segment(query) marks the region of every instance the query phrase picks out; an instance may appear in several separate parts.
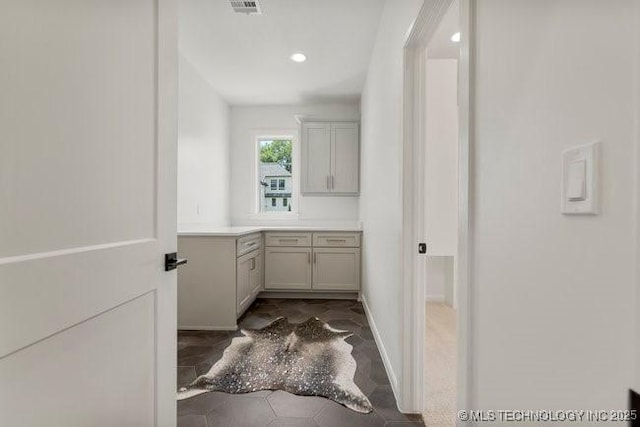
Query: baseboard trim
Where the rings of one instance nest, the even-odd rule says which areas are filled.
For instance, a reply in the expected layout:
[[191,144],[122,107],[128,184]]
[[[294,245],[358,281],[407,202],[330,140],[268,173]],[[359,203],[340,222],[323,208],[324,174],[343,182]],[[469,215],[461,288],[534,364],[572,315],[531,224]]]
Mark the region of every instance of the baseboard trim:
[[401,412],[399,405],[400,399],[400,395],[399,395],[397,378],[391,364],[388,354],[384,345],[370,309],[367,303],[366,297],[362,293],[361,299],[367,319],[369,323],[375,341],[382,358],[383,364],[390,381],[393,393],[396,400],[396,405]]
[[357,300],[358,296],[357,292],[317,292],[295,291],[263,291],[258,294],[257,298],[261,298],[298,299],[334,299]]
[[179,331],[190,331],[188,330],[195,331],[235,331],[238,329],[237,325],[231,326],[199,326],[185,325],[181,325],[177,327]]

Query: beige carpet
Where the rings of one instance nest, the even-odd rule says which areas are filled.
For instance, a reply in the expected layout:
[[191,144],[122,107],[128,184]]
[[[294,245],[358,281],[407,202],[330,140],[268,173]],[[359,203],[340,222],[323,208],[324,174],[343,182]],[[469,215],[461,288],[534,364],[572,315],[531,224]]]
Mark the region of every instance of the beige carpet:
[[425,355],[425,411],[423,415],[426,427],[444,427],[455,426],[456,418],[456,376],[457,358],[456,315],[454,309],[442,303],[426,303]]

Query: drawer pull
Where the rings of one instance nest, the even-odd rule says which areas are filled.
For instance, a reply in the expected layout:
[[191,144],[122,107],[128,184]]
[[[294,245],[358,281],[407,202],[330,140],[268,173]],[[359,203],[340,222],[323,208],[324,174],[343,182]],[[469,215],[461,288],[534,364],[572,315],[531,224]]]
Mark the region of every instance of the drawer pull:
[[246,246],[254,246],[258,244],[258,243],[254,241],[252,242],[246,243]]
[[298,239],[279,239],[280,244],[281,243],[290,242],[297,243],[298,241]]
[[347,240],[345,239],[327,239],[327,242],[344,243],[346,243]]

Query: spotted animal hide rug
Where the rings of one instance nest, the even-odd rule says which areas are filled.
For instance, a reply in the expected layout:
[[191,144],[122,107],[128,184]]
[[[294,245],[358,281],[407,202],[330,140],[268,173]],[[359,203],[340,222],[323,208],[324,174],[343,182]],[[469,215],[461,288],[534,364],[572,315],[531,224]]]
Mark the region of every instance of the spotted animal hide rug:
[[367,413],[372,411],[371,403],[353,381],[357,363],[351,355],[353,347],[344,340],[353,333],[331,328],[328,324],[316,318],[311,318],[304,322],[297,324],[289,323],[286,318],[279,318],[264,328],[257,330],[242,329],[242,336],[235,337],[225,350],[221,359],[215,363],[208,373],[199,377],[189,385],[178,390],[178,401],[210,391],[219,391],[236,394],[253,392],[261,390],[283,390],[297,395],[322,396],[333,400],[357,412]]

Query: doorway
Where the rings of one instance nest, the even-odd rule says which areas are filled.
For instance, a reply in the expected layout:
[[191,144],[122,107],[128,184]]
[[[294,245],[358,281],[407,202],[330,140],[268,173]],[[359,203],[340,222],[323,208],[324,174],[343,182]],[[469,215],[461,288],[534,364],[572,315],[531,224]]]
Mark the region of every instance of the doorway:
[[425,65],[424,81],[425,85],[424,118],[426,125],[424,135],[424,208],[425,234],[428,245],[425,276],[424,393],[423,417],[427,425],[442,426],[455,426],[457,346],[456,317],[456,288],[455,271],[458,229],[457,215],[458,205],[458,88],[458,68],[460,33],[459,16],[459,2],[454,0],[428,44],[424,55]]
[[[456,408],[469,407],[470,350],[469,317],[468,243],[470,111],[471,23],[473,0],[439,0],[424,5],[405,44],[404,141],[403,149],[404,233],[404,282],[405,326],[408,330],[405,337],[403,381],[405,406],[423,414],[427,425],[456,425]],[[427,245],[426,255],[417,250],[421,242]]]

